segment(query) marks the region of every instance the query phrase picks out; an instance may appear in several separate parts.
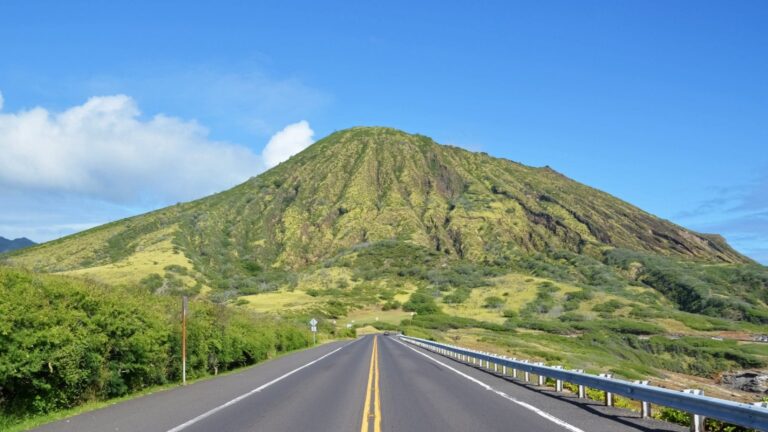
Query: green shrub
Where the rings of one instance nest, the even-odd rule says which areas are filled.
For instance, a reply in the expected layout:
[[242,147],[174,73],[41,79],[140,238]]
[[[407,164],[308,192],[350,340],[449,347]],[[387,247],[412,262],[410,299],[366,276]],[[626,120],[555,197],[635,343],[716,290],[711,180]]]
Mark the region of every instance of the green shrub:
[[506,318],[513,319],[513,320],[518,318],[520,314],[516,311],[511,309],[507,309],[502,312],[502,316]]
[[399,308],[401,307],[401,303],[399,301],[395,300],[391,300],[387,302],[382,306],[382,310],[386,311],[390,310],[394,310]]
[[623,307],[624,307],[624,303],[614,299],[598,304],[597,304],[592,307],[592,311],[598,312],[602,312],[610,314]]
[[447,295],[443,297],[443,301],[448,304],[460,304],[467,300],[470,296],[470,290],[466,288],[461,287],[455,289],[452,293]]
[[485,298],[484,304],[483,308],[495,309],[499,309],[503,307],[505,303],[504,299],[501,298],[496,296],[490,296]]
[[412,294],[407,302],[403,304],[403,310],[409,312],[415,312],[418,314],[430,314],[438,312],[440,311],[433,297],[426,293],[417,291]]

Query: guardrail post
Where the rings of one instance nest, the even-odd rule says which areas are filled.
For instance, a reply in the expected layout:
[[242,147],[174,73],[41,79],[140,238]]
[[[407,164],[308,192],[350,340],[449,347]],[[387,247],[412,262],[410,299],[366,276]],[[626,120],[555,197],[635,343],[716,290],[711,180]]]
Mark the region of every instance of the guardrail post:
[[[578,398],[584,399],[586,397],[586,393],[584,385],[579,384],[578,387]],[[574,369],[573,372],[580,373],[584,373],[584,369]]]
[[[690,413],[691,417],[690,432],[704,432],[704,427],[705,417],[698,414]],[[682,391],[685,393],[701,396],[703,395],[703,391],[699,389],[686,389]]]
[[[503,364],[502,367],[502,375],[506,375],[507,373],[507,368],[506,364]],[[504,356],[501,357],[505,360],[508,360],[508,357]]]
[[[562,392],[563,390],[563,382],[561,379],[557,378],[556,381],[556,392]],[[563,366],[558,365],[553,367],[556,369],[563,369]]]
[[498,364],[495,360],[494,362],[494,371],[495,373],[498,372]]
[[[544,386],[545,384],[545,378],[543,375],[537,374],[537,382],[538,386]],[[542,362],[537,362],[533,364],[537,366],[544,366],[544,363]]]
[[[640,401],[641,403],[641,418],[649,418],[651,415],[651,405],[649,402],[645,401]],[[649,385],[649,381],[647,380],[635,380],[633,381],[635,384],[644,385]]]
[[[612,407],[613,405],[613,395],[611,392],[605,391],[605,405],[608,406]],[[606,373],[604,374],[599,374],[599,377],[611,379],[613,377],[611,373]]]

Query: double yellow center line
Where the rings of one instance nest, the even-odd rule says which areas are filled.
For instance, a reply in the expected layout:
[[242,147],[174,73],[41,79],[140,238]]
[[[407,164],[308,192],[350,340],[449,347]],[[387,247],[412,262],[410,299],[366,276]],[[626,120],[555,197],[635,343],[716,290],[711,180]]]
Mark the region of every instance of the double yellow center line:
[[362,420],[361,432],[370,432],[372,427],[373,432],[381,432],[381,412],[379,384],[379,372],[378,351],[377,336],[374,336],[367,388]]

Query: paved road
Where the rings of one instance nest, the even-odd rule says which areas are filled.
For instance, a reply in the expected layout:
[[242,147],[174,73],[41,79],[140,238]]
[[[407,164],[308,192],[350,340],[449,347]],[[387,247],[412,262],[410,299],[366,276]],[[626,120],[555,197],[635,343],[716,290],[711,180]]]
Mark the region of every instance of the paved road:
[[274,360],[238,373],[146,396],[42,427],[37,431],[86,432],[201,432],[205,431],[228,432],[264,431],[269,432],[412,431],[467,432],[471,431],[610,432],[637,431],[681,431],[685,429],[656,421],[638,419],[636,414],[528,387],[403,343],[396,339],[380,335],[364,337],[351,342],[336,342]]

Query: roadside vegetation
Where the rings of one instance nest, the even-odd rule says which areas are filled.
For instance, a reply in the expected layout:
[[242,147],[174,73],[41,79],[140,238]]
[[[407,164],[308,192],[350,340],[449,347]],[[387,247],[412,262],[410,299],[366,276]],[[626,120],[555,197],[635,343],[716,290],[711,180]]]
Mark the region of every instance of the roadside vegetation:
[[[75,278],[36,274],[23,270],[0,267],[0,370],[0,425],[7,426],[30,417],[94,402],[128,395],[151,387],[181,381],[179,298],[155,295],[140,287],[117,289]],[[188,324],[188,377],[193,378],[210,375],[259,362],[281,353],[308,346],[312,338],[305,329],[285,319],[260,315],[203,301],[191,302]]]

